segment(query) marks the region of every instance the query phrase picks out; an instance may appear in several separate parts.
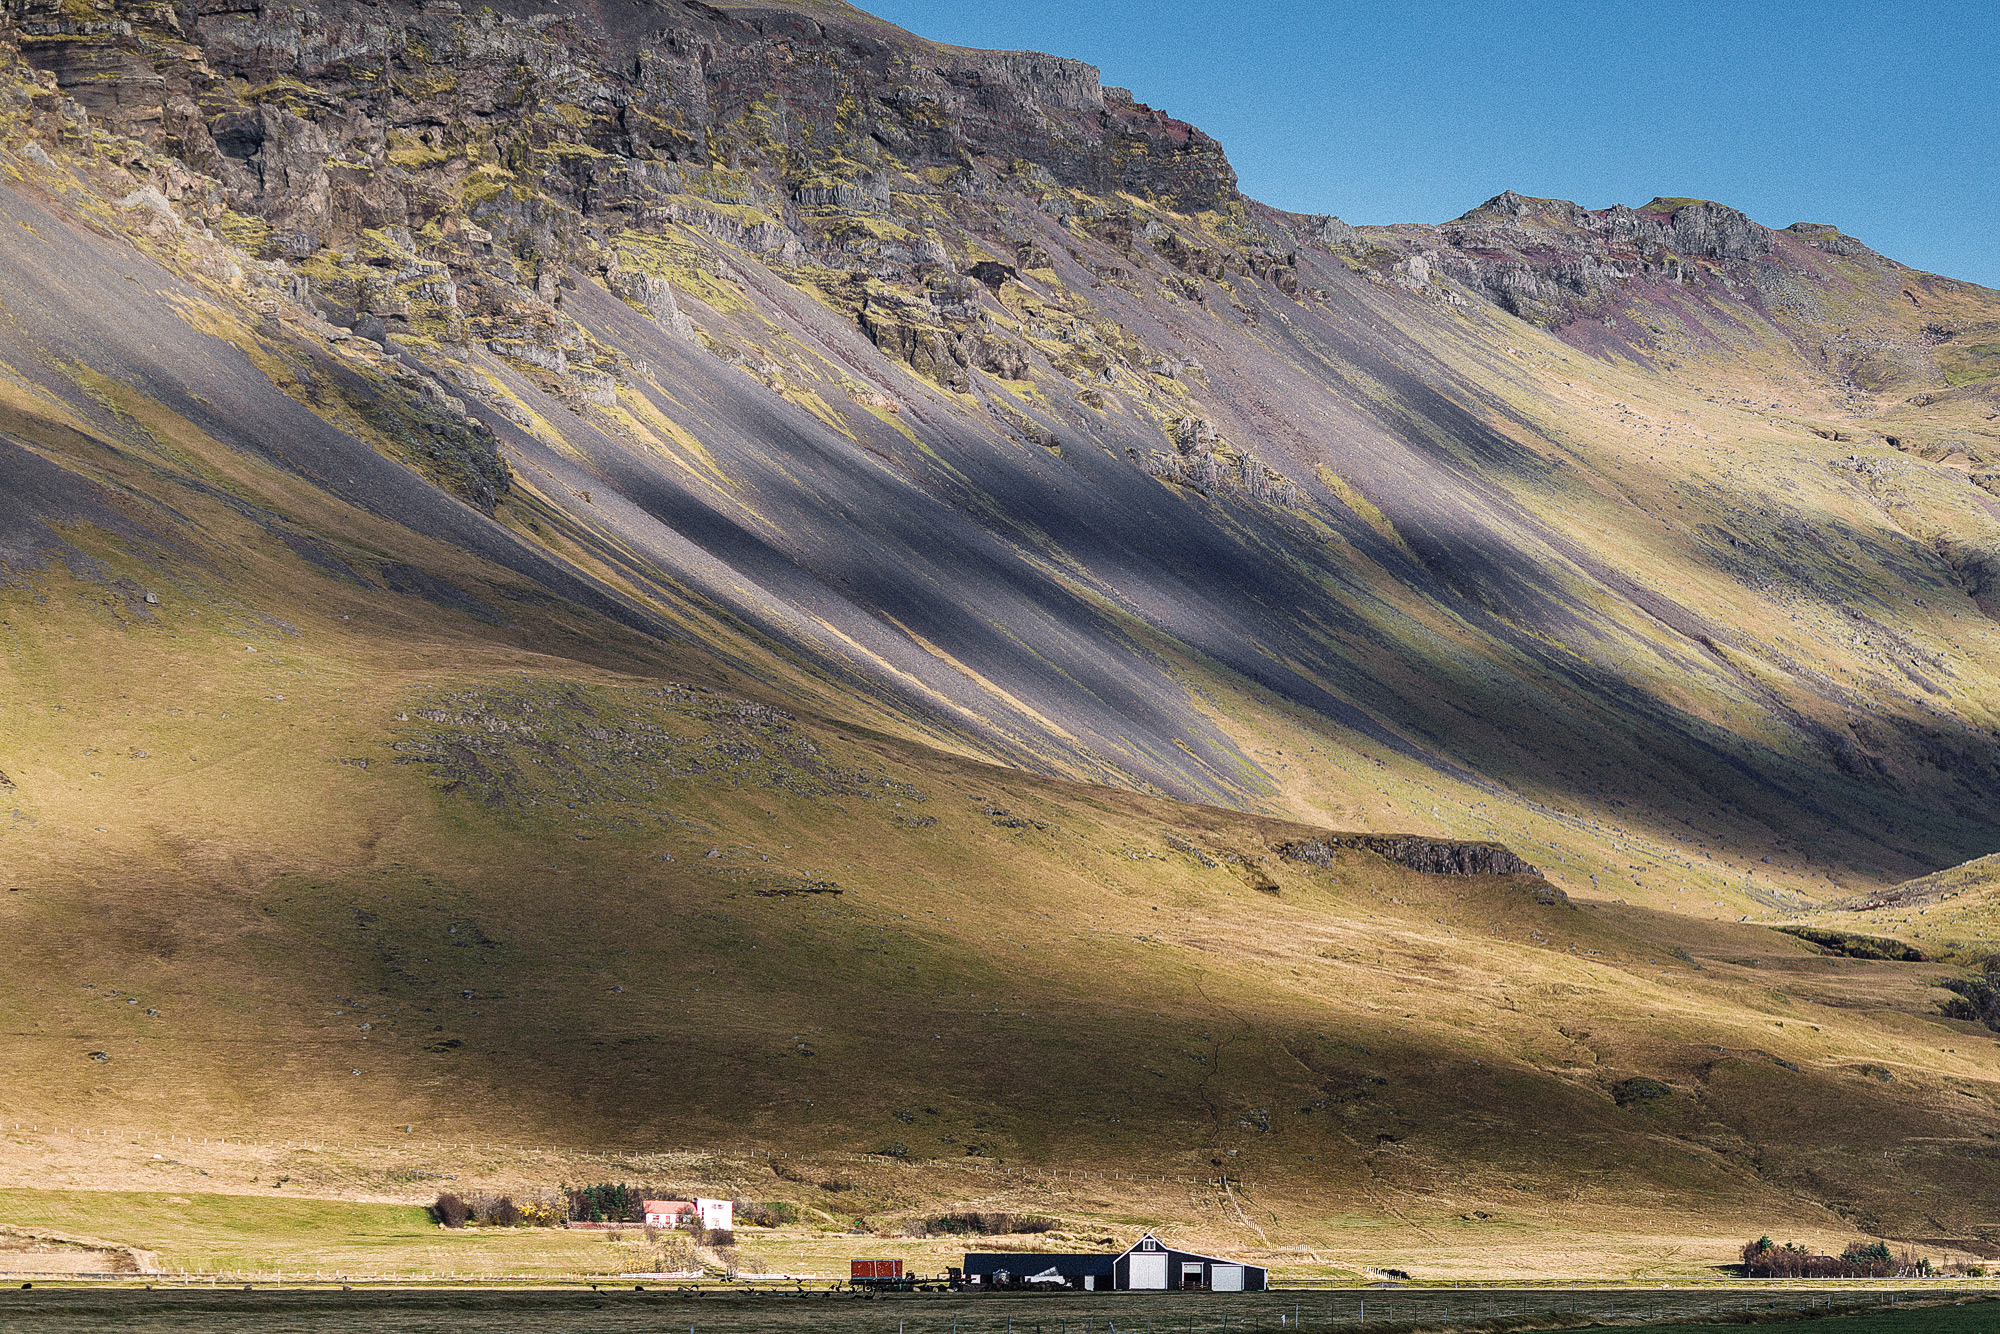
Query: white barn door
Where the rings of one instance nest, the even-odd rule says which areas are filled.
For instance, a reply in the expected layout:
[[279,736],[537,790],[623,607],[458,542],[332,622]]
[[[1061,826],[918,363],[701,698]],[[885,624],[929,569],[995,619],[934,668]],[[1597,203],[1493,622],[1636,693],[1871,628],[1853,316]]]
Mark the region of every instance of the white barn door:
[[1214,1264],[1210,1266],[1211,1291],[1244,1291],[1245,1271],[1243,1265],[1231,1264]]
[[1164,1252],[1132,1252],[1128,1258],[1128,1286],[1135,1290],[1165,1290],[1168,1285],[1168,1255]]

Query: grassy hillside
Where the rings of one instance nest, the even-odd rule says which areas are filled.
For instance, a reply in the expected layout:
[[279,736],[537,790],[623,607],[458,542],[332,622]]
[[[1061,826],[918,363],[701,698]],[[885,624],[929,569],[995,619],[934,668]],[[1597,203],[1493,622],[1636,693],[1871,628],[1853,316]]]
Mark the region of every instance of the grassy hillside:
[[[431,638],[334,628],[374,618],[387,595],[282,611],[295,632],[212,627],[179,596],[125,625],[51,580],[39,596],[75,599],[55,617],[8,611],[21,719],[47,768],[17,777],[50,796],[17,819],[5,913],[21,952],[2,987],[14,1060],[38,1073],[0,1112],[30,1124],[302,1140],[321,1135],[652,1151],[707,1145],[795,1153],[850,1148],[930,1159],[1243,1179],[1250,1218],[1214,1192],[1099,1183],[1078,1213],[1196,1224],[1237,1244],[1316,1245],[1463,1265],[1501,1229],[1531,1251],[1575,1230],[1671,1237],[1688,1262],[1761,1219],[1824,1210],[1818,1230],[1963,1235],[1978,1227],[1979,1137],[1993,1125],[1991,1046],[1936,1018],[1935,967],[1838,958],[1768,930],[1562,897],[1537,877],[1423,875],[1356,851],[1322,871],[1273,853],[1309,827],[1032,778],[629,672],[560,673],[439,618]],[[148,1145],[44,1160],[33,1137],[9,1151],[17,1184],[134,1185],[422,1197],[421,1172],[551,1187],[577,1166],[432,1152],[331,1172],[312,1154],[152,1157]],[[869,1210],[892,1222],[949,1203],[934,1177],[922,1191],[884,1191]],[[769,1175],[739,1188],[787,1199],[801,1188]],[[811,1207],[845,1216],[853,1199],[806,1188]],[[85,690],[53,666],[98,663]],[[1886,1151],[1899,1163],[1891,1179],[1860,1165]],[[978,1196],[1011,1199],[1004,1176]]]

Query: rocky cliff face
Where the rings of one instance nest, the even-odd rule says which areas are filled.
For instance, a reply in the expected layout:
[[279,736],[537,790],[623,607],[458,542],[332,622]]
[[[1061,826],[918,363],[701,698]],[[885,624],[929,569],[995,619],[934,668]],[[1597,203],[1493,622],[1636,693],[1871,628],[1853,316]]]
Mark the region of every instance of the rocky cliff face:
[[[1951,280],[1909,270],[1831,226],[1804,222],[1773,230],[1713,201],[1658,198],[1636,209],[1620,205],[1593,211],[1565,201],[1527,198],[1510,190],[1444,225],[1355,229],[1333,219],[1316,219],[1304,234],[1406,291],[1448,303],[1482,300],[1594,353],[1637,357],[1666,368],[1727,358],[1751,340],[1787,358],[1800,358],[1844,388],[1870,394],[1918,388],[1950,379],[1955,366],[1983,357],[1984,320],[1967,330],[1909,317],[1970,288]],[[1857,305],[1849,296],[1856,285],[1872,290],[1873,301]]]
[[1509,190],[1450,222],[1437,226],[1354,230],[1327,238],[1329,243],[1359,254],[1385,250],[1398,254],[1396,275],[1414,283],[1449,280],[1525,320],[1557,330],[1579,320],[1611,317],[1623,300],[1653,289],[1678,291],[1686,301],[1719,295],[1733,305],[1773,298],[1813,263],[1805,251],[1842,257],[1861,256],[1887,264],[1862,244],[1830,228],[1802,223],[1780,232],[1757,224],[1739,211],[1711,201],[1660,198],[1636,209],[1621,205],[1593,211],[1565,201],[1527,198]]
[[[353,245],[367,229],[397,226],[416,232],[461,216],[486,226],[501,248],[544,260],[583,258],[602,233],[700,198],[734,215],[759,252],[804,244],[835,254],[840,239],[812,221],[817,209],[884,216],[980,196],[1012,176],[1105,196],[1126,190],[1196,211],[1234,198],[1234,177],[1219,147],[1200,131],[1101,87],[1094,66],[1035,52],[968,52],[932,46],[839,5],[811,11],[682,3],[570,13],[512,4],[467,15],[456,4],[335,4],[296,8],[207,0],[181,6],[11,0],[10,14],[28,56],[107,128],[166,150],[222,184],[227,205],[270,224],[269,247],[292,258]],[[905,271],[917,257],[895,247],[861,247],[882,263]]]
[[[818,293],[843,305],[877,345],[949,388],[964,389],[967,367],[1021,378],[1024,347],[987,329],[962,270],[978,263],[1036,263],[1035,243],[991,201],[1018,193],[1059,219],[1126,192],[1187,212],[1234,204],[1234,174],[1212,138],[1099,83],[1094,66],[1032,52],[974,52],[933,46],[847,8],[717,7],[690,2],[589,12],[360,3],[290,8],[208,0],[181,6],[17,0],[8,9],[23,55],[104,128],[175,157],[193,173],[164,182],[170,200],[263,258],[292,263],[312,286],[308,305],[365,336],[407,335],[452,345],[486,342],[600,394],[618,366],[558,312],[571,265],[605,276],[619,294],[684,334],[668,282],[714,266],[696,247],[623,244],[685,226],[786,270],[809,265]],[[989,251],[963,232],[973,219],[999,242]]]
[[[972,297],[974,266],[1027,271],[1051,262],[1022,205],[1186,278],[1182,294],[1199,301],[1202,280],[1248,272],[1297,297],[1297,249],[1325,247],[1356,268],[1448,303],[1479,299],[1591,348],[1668,354],[1743,310],[1871,391],[1936,373],[1925,343],[1879,329],[1826,335],[1815,288],[1840,260],[1857,262],[1899,285],[1895,266],[1832,228],[1803,223],[1778,233],[1719,203],[1669,199],[1597,210],[1507,192],[1443,226],[1354,229],[1336,219],[1251,218],[1220,146],[1198,130],[1100,84],[1094,67],[1047,54],[939,48],[843,5],[615,6],[591,10],[361,2],[290,9],[225,0],[146,4],[117,0],[9,0],[6,17],[21,53],[100,126],[176,158],[190,173],[161,182],[168,198],[261,257],[291,262],[315,284],[315,306],[344,326],[465,343],[498,340],[542,364],[615,375],[556,312],[571,265],[617,280],[619,293],[650,313],[705,263],[685,247],[642,263],[625,240],[686,226],[755,257],[846,310],[875,343],[944,387],[963,391],[971,369],[1021,379],[1028,365],[1022,341],[995,331]],[[1174,217],[1233,217],[1233,227],[1190,234]],[[1096,281],[1126,269],[1086,261]]]
[[1438,238],[1452,253],[1440,261],[1443,272],[1483,291],[1510,313],[1558,327],[1580,316],[1606,314],[1612,294],[1630,282],[1686,282],[1725,265],[1746,265],[1773,252],[1772,234],[1732,208],[1705,201],[1657,200],[1637,210],[1620,205],[1594,212],[1563,201],[1531,200],[1509,191],[1437,230]]

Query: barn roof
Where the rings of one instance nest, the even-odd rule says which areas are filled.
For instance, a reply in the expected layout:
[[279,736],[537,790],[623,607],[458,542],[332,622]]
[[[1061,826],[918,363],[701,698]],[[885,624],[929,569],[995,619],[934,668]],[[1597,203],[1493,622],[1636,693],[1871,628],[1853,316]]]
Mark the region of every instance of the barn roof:
[[1150,1232],[1146,1232],[1136,1241],[1116,1258],[1121,1259],[1141,1249],[1149,1240],[1158,1250],[1184,1255],[1210,1263],[1231,1264],[1240,1264],[1246,1269],[1268,1272],[1265,1267],[1238,1260],[1191,1251],[1159,1239]]

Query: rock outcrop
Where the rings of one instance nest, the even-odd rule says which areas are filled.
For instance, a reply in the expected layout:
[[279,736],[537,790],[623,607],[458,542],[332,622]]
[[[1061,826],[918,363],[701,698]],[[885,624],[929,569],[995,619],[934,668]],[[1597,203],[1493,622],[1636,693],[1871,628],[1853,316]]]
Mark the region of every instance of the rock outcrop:
[[956,268],[998,263],[983,248],[906,226],[915,213],[961,224],[1001,195],[1066,218],[1120,194],[1188,212],[1236,204],[1235,177],[1218,144],[1195,128],[1100,85],[1094,66],[1036,52],[982,52],[936,47],[854,12],[715,8],[695,1],[586,11],[465,12],[457,3],[337,3],[303,8],[219,0],[177,7],[123,0],[7,0],[23,56],[101,126],[173,156],[211,187],[203,215],[262,258],[290,263],[310,275],[315,308],[365,337],[495,347],[603,396],[600,380],[618,371],[565,326],[558,309],[569,269],[596,272],[612,292],[685,340],[700,336],[676,297],[674,264],[627,249],[620,238],[683,227],[782,267],[864,275],[862,283],[820,282],[879,348],[943,387],[963,392],[973,371],[1020,380],[1033,360],[1025,342],[993,327]]
[[989,191],[1006,172],[1038,167],[1061,189],[1138,193],[1193,211],[1233,200],[1236,179],[1217,143],[1189,125],[1121,96],[1106,97],[1092,65],[1032,52],[976,52],[935,47],[866,18],[772,8],[726,11],[691,2],[588,11],[464,12],[457,3],[337,3],[302,7],[206,0],[180,7],[120,0],[9,0],[28,57],[108,128],[165,149],[223,182],[232,207],[267,220],[283,253],[352,245],[363,230],[393,224],[420,231],[477,193],[473,214],[507,249],[575,253],[574,222],[532,207],[541,198],[592,224],[635,220],[695,196],[726,203],[739,225],[785,227],[826,246],[832,239],[808,221],[814,208],[889,210],[891,192],[945,197]]
[[1286,842],[1275,849],[1283,859],[1324,868],[1331,865],[1334,852],[1339,849],[1355,849],[1371,852],[1393,862],[1427,874],[1460,875],[1541,875],[1540,871],[1501,844],[1438,839],[1411,835],[1376,835],[1330,834],[1319,838]]
[[1433,227],[1352,228],[1336,219],[1311,219],[1297,231],[1303,241],[1349,252],[1384,266],[1410,291],[1433,284],[1454,284],[1529,322],[1559,330],[1579,320],[1602,320],[1637,291],[1656,285],[1684,289],[1693,297],[1720,292],[1734,306],[1744,291],[1779,301],[1794,282],[1798,265],[1785,262],[1787,251],[1809,250],[1832,256],[1876,256],[1865,246],[1830,227],[1801,223],[1780,231],[1761,226],[1736,209],[1712,201],[1659,198],[1637,208],[1620,205],[1594,210],[1566,201],[1528,197],[1509,190],[1449,222]]

